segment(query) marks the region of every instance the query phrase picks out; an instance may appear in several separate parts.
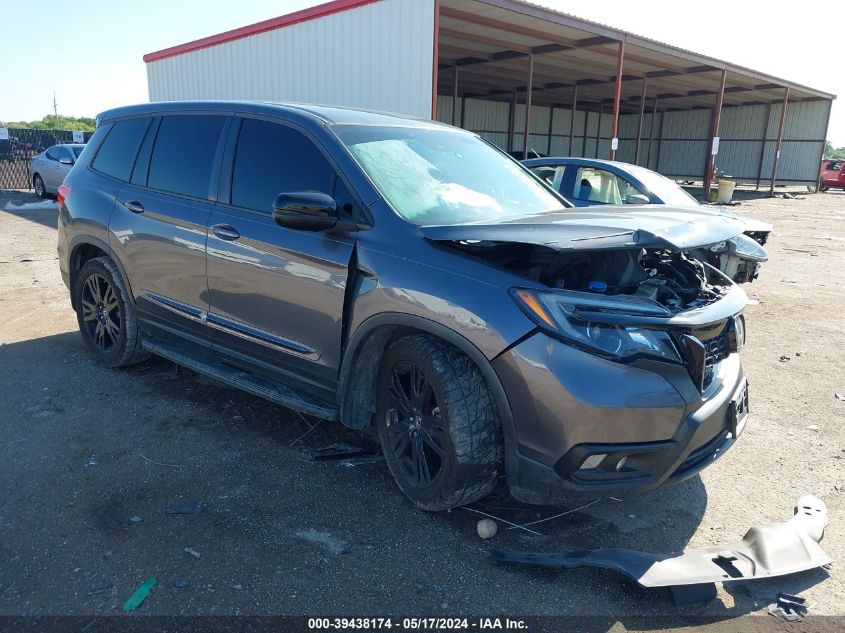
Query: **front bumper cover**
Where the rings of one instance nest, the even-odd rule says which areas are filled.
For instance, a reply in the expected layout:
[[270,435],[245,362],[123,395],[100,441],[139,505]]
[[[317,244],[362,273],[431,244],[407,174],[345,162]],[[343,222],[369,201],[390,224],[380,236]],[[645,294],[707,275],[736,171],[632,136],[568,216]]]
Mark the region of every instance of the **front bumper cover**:
[[612,569],[627,575],[643,587],[684,586],[781,576],[815,568],[831,563],[831,559],[819,545],[827,523],[826,505],[818,498],[808,495],[798,500],[793,517],[785,522],[752,527],[741,540],[722,545],[717,545],[691,550],[681,554],[656,554],[618,548],[602,548],[593,550],[558,553],[537,553],[497,550],[492,552],[496,561],[548,567],[569,568],[586,566]]
[[748,414],[747,385],[737,353],[731,354],[719,364],[711,383],[703,393],[695,386],[684,366],[652,361],[622,364],[596,357],[538,333],[494,360],[494,367],[509,398],[515,425],[515,446],[506,452],[508,484],[515,498],[530,503],[547,504],[565,501],[572,491],[593,493],[648,489],[689,478],[726,452],[744,428]]

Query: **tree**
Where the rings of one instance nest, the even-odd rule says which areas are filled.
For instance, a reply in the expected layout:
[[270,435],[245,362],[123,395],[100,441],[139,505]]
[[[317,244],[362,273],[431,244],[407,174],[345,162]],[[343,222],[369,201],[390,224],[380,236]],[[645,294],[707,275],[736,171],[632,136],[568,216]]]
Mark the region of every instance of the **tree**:
[[830,141],[826,141],[824,155],[825,158],[845,159],[845,147],[834,148]]
[[23,122],[9,122],[4,127],[19,129],[37,129],[60,130],[72,130],[93,132],[96,125],[95,119],[88,117],[71,117],[60,115],[48,114],[39,121]]

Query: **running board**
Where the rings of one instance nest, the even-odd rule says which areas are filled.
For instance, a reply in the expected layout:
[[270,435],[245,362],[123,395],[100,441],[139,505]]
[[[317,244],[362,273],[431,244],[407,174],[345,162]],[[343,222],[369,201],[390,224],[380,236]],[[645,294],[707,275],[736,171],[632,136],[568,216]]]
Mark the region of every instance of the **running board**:
[[201,357],[183,350],[181,346],[160,340],[145,338],[142,343],[143,347],[152,353],[167,359],[177,364],[236,388],[266,399],[275,403],[322,419],[339,420],[339,410],[337,406],[323,400],[297,391],[286,386],[226,364],[210,352],[200,351]]

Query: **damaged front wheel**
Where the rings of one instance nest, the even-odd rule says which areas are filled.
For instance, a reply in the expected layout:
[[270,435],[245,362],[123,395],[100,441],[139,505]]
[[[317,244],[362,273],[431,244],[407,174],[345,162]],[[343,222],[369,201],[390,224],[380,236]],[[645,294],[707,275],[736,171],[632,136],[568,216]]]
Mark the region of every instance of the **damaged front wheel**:
[[479,370],[469,358],[445,342],[430,336],[416,335],[399,339],[388,349],[379,372],[376,406],[377,431],[388,466],[400,488],[421,509],[434,511],[467,504],[488,494],[496,483],[501,467],[503,451],[500,426],[493,399]]

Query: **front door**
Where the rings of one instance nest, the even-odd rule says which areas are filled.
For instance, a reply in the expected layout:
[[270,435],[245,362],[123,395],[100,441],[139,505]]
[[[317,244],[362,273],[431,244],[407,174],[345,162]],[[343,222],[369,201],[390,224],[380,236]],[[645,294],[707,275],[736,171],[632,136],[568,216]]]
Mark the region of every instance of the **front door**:
[[50,148],[45,155],[47,160],[43,161],[42,175],[44,183],[49,192],[55,192],[61,184],[66,174],[64,167],[60,162],[60,157],[64,155],[63,152],[69,154],[66,149],[58,145]]
[[352,203],[348,189],[317,145],[301,131],[280,123],[259,119],[243,118],[231,162],[231,171],[224,161],[224,173],[232,173],[229,199],[217,202],[209,222],[207,253],[209,300],[208,325],[215,330],[215,340],[222,353],[256,366],[252,368],[281,374],[283,378],[318,396],[331,397],[340,361],[344,296],[356,234],[301,231],[281,227],[273,219],[273,203],[278,193],[316,191],[335,196],[339,209]]

